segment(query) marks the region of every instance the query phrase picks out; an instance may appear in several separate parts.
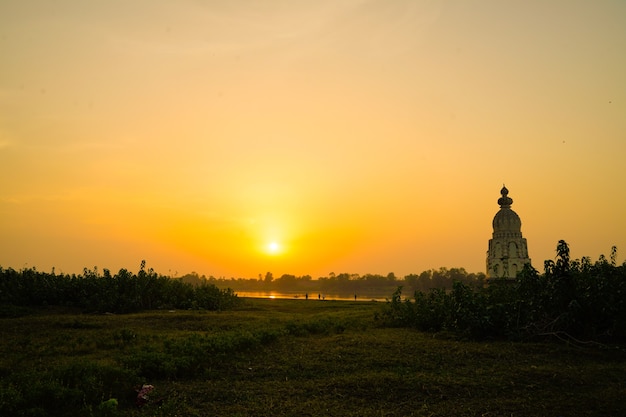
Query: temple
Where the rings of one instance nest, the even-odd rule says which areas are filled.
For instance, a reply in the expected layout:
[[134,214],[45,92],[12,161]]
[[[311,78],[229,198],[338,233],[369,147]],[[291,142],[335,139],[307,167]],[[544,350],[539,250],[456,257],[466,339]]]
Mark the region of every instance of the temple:
[[528,256],[527,241],[522,237],[521,228],[521,220],[517,213],[510,208],[513,201],[508,195],[509,191],[504,185],[501,191],[501,196],[498,200],[501,209],[495,215],[492,223],[493,227],[493,233],[492,237],[489,241],[487,256],[487,278],[492,279],[496,278],[515,279],[519,271],[523,268],[524,264],[530,264],[531,260]]

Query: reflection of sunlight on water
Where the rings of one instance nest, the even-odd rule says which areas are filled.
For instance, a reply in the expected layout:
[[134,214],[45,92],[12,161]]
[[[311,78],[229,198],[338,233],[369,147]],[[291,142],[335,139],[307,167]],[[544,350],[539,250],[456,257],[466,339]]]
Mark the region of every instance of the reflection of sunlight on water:
[[236,291],[236,294],[240,297],[275,299],[297,299],[301,300],[340,301],[386,301],[388,296],[381,294],[360,294],[356,298],[354,294],[345,294],[341,295],[335,294],[324,294],[315,292],[310,294],[305,292],[289,292],[265,291]]

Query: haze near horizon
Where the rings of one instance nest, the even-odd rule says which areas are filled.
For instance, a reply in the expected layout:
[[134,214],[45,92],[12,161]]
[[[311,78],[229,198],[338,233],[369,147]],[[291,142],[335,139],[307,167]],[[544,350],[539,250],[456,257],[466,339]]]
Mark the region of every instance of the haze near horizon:
[[137,269],[142,259],[160,274],[193,272],[220,277],[255,277],[265,273],[321,276],[343,272],[405,275],[443,266],[485,273],[485,256],[502,183],[509,189],[534,266],[541,271],[544,259],[553,259],[558,239],[569,243],[572,257],[609,255],[611,246],[617,246],[619,263],[626,248],[626,204],[624,158],[626,148],[626,3],[617,1],[364,1],[167,1],[99,2],[26,0],[0,3],[0,266],[75,273],[86,267]]

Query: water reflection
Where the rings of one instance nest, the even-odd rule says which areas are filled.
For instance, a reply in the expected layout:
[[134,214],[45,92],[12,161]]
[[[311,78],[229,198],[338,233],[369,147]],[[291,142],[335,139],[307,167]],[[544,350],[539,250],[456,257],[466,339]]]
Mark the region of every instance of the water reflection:
[[257,291],[236,291],[236,293],[239,297],[252,298],[286,299],[295,299],[321,301],[386,301],[389,297],[384,295],[366,294],[362,295],[354,294],[330,294],[314,293],[314,294],[298,292]]

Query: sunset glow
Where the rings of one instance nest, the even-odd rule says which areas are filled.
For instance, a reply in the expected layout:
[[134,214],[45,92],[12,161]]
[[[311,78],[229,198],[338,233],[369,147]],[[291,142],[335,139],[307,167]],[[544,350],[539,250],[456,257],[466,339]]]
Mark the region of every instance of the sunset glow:
[[626,3],[571,0],[516,2],[320,0],[314,1],[164,1],[102,2],[25,0],[0,2],[0,266],[72,273],[87,267],[137,269],[142,259],[159,273],[192,272],[220,277],[255,277],[264,273],[327,276],[330,272],[410,274],[444,266],[484,273],[486,251],[501,185],[507,183],[534,266],[541,270],[545,259],[553,259],[560,238],[569,242],[573,257],[607,255],[616,244],[620,263],[626,252],[626,205],[624,157],[626,149]]
[[269,254],[274,255],[278,254],[281,251],[281,247],[279,243],[275,242],[270,242],[267,246],[267,250]]

